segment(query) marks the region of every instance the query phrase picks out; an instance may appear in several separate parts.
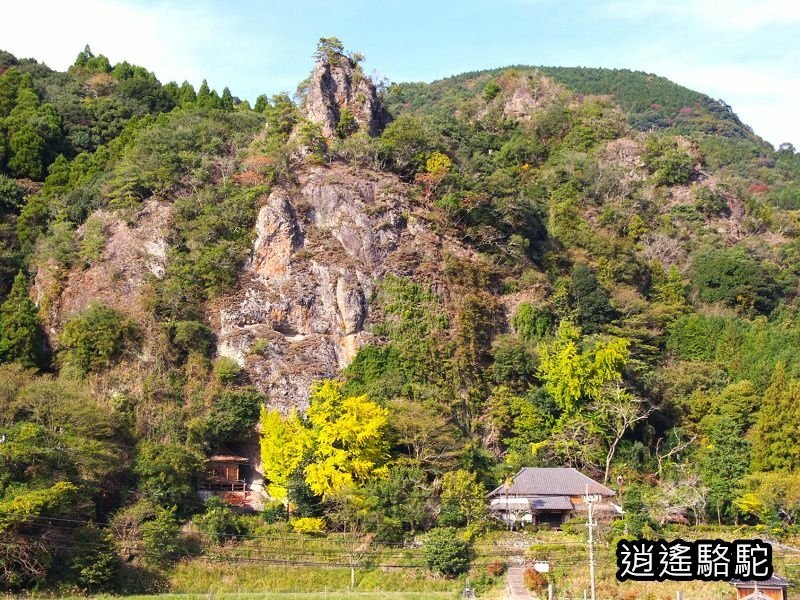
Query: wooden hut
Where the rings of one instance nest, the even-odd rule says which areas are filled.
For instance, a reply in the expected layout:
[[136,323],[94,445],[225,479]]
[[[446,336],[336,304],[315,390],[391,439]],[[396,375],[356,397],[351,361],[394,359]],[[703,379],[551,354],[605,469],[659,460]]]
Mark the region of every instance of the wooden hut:
[[788,600],[788,589],[791,584],[786,580],[777,576],[772,576],[769,580],[756,582],[752,581],[733,580],[731,583],[737,590],[737,600]]
[[244,470],[249,462],[247,458],[238,455],[226,450],[222,450],[211,455],[206,461],[206,476],[203,487],[210,490],[239,491],[245,491],[247,486]]

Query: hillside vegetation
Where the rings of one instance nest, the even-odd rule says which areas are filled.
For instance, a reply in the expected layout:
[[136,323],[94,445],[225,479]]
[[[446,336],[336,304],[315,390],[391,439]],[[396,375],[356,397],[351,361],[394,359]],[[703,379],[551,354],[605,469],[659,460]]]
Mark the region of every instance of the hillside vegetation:
[[[377,136],[367,135],[355,110],[342,106],[330,138],[310,116],[308,87],[248,104],[230,93],[159,81],[143,67],[110,61],[86,48],[66,73],[0,52],[0,534],[0,588],[12,592],[43,588],[57,593],[165,591],[197,560],[336,566],[344,588],[356,568],[368,571],[364,589],[451,592],[449,579],[469,571],[482,590],[495,584],[504,554],[494,546],[484,495],[523,466],[572,466],[613,487],[623,480],[626,515],[607,532],[609,542],[622,534],[657,537],[671,523],[741,525],[745,535],[797,536],[800,516],[800,265],[800,156],[789,143],[774,150],[738,119],[729,106],[651,74],[618,70],[516,66],[425,83],[391,84],[379,96],[393,118]],[[369,205],[362,220],[387,215],[374,236],[400,246],[379,281],[363,295],[367,325],[339,378],[316,381],[292,409],[270,397],[256,369],[281,339],[303,337],[282,322],[250,344],[241,360],[222,342],[221,311],[249,296],[256,241],[277,233],[256,228],[260,212],[280,192],[293,198],[275,230],[290,230],[285,262],[318,274],[325,260],[348,270],[347,239],[334,236],[301,198],[319,174],[340,175],[344,185],[392,189],[397,206]],[[196,493],[206,455],[226,446],[258,455],[269,496],[260,514],[242,516],[215,498],[203,504]],[[315,58],[362,82],[361,55],[346,54],[338,39],[321,39]]]

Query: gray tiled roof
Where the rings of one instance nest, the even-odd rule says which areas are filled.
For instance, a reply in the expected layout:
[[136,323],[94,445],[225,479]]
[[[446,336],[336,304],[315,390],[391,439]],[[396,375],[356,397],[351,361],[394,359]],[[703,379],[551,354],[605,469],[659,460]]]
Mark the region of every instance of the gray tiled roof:
[[501,485],[492,492],[490,496],[502,495],[519,496],[577,496],[585,494],[587,486],[590,494],[599,494],[603,496],[612,496],[616,493],[573,468],[538,468],[528,467],[520,470],[514,477],[512,485],[507,490]]
[[[791,585],[789,581],[774,574],[770,579],[758,582],[759,587],[766,588],[779,588],[790,587]],[[733,579],[730,583],[737,587],[755,587],[755,582],[747,580]]]
[[568,496],[537,496],[529,499],[530,506],[534,510],[573,510],[572,502]]

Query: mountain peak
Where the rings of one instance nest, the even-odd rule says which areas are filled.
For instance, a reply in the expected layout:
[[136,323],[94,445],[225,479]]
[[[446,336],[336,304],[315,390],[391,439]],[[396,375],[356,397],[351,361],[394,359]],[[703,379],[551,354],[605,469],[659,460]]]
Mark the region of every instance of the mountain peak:
[[342,43],[336,38],[320,38],[315,55],[317,61],[311,75],[307,93],[304,103],[304,113],[309,120],[320,125],[325,136],[347,135],[357,129],[363,129],[371,136],[377,136],[390,119],[388,113],[380,101],[374,84],[364,73],[361,67],[363,56],[357,53],[345,53]]

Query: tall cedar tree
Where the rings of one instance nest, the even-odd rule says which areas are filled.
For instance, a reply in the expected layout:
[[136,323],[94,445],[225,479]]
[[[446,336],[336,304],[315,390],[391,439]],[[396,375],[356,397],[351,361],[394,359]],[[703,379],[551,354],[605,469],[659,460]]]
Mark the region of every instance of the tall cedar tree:
[[37,308],[28,295],[27,277],[20,271],[15,278],[10,294],[0,309],[0,362],[17,362],[26,367],[35,367],[40,364],[42,343],[40,325]]
[[765,393],[754,429],[752,467],[753,471],[792,471],[800,468],[800,381],[788,380],[783,365],[779,364],[776,368],[770,386]]

